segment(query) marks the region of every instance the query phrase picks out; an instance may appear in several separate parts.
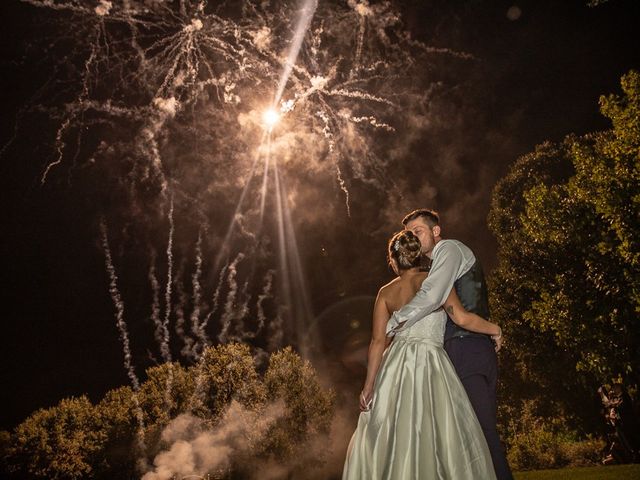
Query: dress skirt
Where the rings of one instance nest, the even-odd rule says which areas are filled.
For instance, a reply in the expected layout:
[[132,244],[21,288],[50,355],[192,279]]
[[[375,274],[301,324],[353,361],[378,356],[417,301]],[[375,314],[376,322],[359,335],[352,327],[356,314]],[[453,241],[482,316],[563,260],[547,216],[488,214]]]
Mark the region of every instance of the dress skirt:
[[437,480],[493,480],[495,476],[490,454],[482,431],[466,393],[440,341],[425,338],[396,336],[385,354],[377,376],[371,409],[360,414],[357,427],[350,442],[343,472],[343,480]]

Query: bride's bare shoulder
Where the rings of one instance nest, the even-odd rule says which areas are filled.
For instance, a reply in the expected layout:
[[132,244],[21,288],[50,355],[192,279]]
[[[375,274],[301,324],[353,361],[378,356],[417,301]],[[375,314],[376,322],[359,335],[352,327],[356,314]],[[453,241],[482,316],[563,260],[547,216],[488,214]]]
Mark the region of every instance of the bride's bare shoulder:
[[381,298],[385,298],[385,299],[397,289],[399,285],[400,279],[400,277],[396,277],[388,283],[382,286],[378,292],[378,296]]

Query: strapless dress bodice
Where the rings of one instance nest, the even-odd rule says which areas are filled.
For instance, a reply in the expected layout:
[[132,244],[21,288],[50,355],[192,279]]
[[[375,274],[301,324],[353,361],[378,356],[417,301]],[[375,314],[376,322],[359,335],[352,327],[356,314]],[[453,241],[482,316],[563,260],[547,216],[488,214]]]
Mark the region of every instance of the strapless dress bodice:
[[447,316],[443,309],[438,309],[408,328],[399,332],[395,335],[395,339],[417,341],[423,340],[429,343],[433,343],[442,346],[444,341],[444,336]]

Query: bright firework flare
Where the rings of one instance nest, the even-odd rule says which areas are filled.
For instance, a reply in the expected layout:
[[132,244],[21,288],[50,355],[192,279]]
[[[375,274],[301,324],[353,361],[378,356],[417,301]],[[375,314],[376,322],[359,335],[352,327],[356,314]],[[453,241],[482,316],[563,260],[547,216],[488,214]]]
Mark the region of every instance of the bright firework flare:
[[[52,76],[18,118],[44,114],[51,127],[52,156],[42,168],[41,182],[64,186],[71,180],[95,208],[96,218],[104,216],[114,247],[135,237],[138,247],[114,248],[113,279],[116,267],[147,260],[154,298],[149,300],[163,358],[171,358],[169,332],[176,332],[188,357],[197,359],[210,337],[222,330],[221,341],[253,341],[257,346],[276,348],[288,342],[301,346],[308,335],[309,302],[293,222],[307,206],[325,202],[327,189],[342,192],[347,215],[350,210],[348,185],[354,182],[395,194],[386,166],[397,159],[408,140],[402,134],[408,124],[420,124],[440,84],[416,83],[415,78],[427,76],[433,55],[463,58],[467,56],[418,43],[403,29],[400,16],[390,1],[330,1],[236,2],[120,0],[22,0],[35,7],[49,23],[45,39]],[[126,286],[140,283],[121,274],[113,284],[113,295],[122,287],[122,307],[127,299]],[[161,287],[156,272],[166,272],[163,307]],[[164,260],[148,252],[167,251]],[[276,212],[269,224],[266,211]],[[279,118],[283,128],[273,129]],[[273,108],[264,112],[266,100]]]
[[263,122],[266,127],[270,130],[279,122],[280,118],[280,114],[274,108],[270,108],[265,110],[262,116]]

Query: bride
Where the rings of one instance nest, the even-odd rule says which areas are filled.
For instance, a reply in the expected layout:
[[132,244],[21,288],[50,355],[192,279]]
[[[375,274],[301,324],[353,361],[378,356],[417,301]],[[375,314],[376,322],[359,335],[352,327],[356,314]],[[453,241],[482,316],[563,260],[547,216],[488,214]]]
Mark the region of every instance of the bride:
[[[413,298],[427,275],[419,270],[420,242],[411,231],[405,230],[394,235],[389,242],[388,259],[398,278],[381,288],[374,306],[372,339],[369,350],[367,375],[360,399],[361,415],[349,446],[342,476],[343,480],[417,480],[421,479],[464,480],[490,480],[496,478],[490,454],[483,433],[464,389],[443,347],[444,330],[447,316],[443,310],[439,309],[395,336],[388,349],[389,341],[385,335],[387,322],[393,312]],[[469,330],[501,338],[500,327],[464,310],[453,288],[444,306],[452,320]]]

